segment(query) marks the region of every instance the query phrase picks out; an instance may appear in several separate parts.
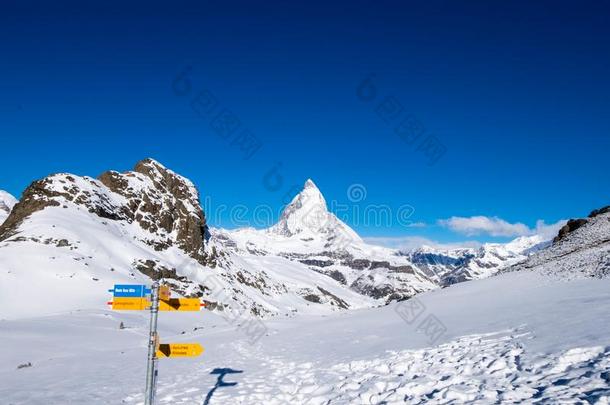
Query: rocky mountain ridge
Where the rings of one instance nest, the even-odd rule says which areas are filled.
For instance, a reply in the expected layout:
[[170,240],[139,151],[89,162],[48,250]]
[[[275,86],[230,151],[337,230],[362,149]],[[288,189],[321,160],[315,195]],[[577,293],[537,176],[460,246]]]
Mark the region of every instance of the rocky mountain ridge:
[[24,191],[21,201],[15,205],[10,215],[0,227],[0,242],[19,233],[19,225],[31,215],[48,207],[61,207],[67,210],[66,202],[85,208],[92,214],[100,218],[117,221],[136,222],[144,230],[150,234],[145,241],[157,250],[163,250],[175,244],[199,262],[205,262],[204,245],[207,229],[197,190],[190,181],[180,176],[151,159],[147,159],[138,163],[132,172],[120,173],[113,171],[105,172],[96,179],[65,174],[55,174],[33,183]]

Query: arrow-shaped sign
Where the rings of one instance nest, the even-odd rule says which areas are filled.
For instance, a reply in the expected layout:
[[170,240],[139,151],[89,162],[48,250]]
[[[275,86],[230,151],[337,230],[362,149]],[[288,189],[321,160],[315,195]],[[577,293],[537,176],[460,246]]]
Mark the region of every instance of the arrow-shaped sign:
[[149,308],[150,302],[145,298],[120,297],[114,297],[112,302],[109,302],[113,310],[145,310]]
[[107,290],[112,293],[114,297],[135,297],[141,298],[151,293],[151,290],[144,285],[128,285],[116,284],[113,289]]
[[159,311],[200,311],[202,304],[198,298],[171,298],[167,300],[159,300]]
[[199,343],[174,343],[172,344],[160,344],[159,348],[156,352],[157,357],[197,357],[203,353],[204,349]]

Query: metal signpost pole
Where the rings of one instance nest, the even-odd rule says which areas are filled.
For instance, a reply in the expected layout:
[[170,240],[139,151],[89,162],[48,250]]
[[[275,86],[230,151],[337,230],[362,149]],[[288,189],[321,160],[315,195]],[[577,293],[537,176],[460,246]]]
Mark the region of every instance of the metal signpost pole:
[[[146,380],[145,405],[154,405],[155,401],[158,372],[157,367],[157,350],[160,357],[196,357],[202,354],[205,349],[198,343],[172,343],[160,344],[157,329],[158,311],[199,311],[203,305],[198,298],[171,298],[171,292],[169,286],[160,286],[158,282],[154,282],[150,290],[144,285],[133,285],[115,284],[113,289],[107,290],[113,293],[113,300],[107,303],[115,310],[143,310],[150,309],[150,322]],[[150,301],[147,297],[150,293]]]
[[155,282],[152,286],[151,297],[151,305],[150,330],[148,346],[148,352],[147,369],[146,382],[145,405],[154,405],[155,387],[157,369],[156,371],[157,359],[156,355],[157,333],[157,322],[159,307],[159,283]]

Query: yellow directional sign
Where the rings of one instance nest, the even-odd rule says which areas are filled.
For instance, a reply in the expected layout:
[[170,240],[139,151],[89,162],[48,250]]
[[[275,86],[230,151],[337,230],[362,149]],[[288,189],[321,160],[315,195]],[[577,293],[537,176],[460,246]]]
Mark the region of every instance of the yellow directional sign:
[[149,308],[150,302],[146,298],[130,297],[114,297],[111,303],[113,310],[144,310]]
[[172,298],[168,300],[159,300],[159,311],[200,311],[201,305],[199,298]]
[[[201,301],[197,298],[172,298],[168,299],[159,299],[159,311],[200,311],[202,306]],[[150,308],[151,303],[147,298],[129,297],[114,297],[112,301],[107,303],[112,306],[112,310],[145,310]]]
[[174,343],[172,344],[160,344],[159,348],[156,352],[157,357],[197,357],[203,353],[204,349],[199,343]]

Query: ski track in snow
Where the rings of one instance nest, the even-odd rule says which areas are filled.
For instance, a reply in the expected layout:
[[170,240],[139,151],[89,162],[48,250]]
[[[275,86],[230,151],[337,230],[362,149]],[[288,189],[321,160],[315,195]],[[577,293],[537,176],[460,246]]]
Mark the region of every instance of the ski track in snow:
[[[333,404],[419,404],[423,403],[446,404],[476,403],[480,404],[529,402],[536,403],[583,403],[607,404],[610,393],[610,347],[575,348],[554,355],[537,355],[530,358],[517,338],[521,337],[519,331],[514,332],[465,336],[434,348],[388,352],[382,357],[336,364],[327,369],[314,362],[296,363],[280,356],[265,356],[260,353],[252,353],[251,347],[239,346],[235,349],[241,357],[259,357],[261,372],[256,375],[227,374],[224,383],[237,382],[235,386],[217,387],[207,404],[305,404],[310,405]],[[202,368],[188,378],[180,377],[176,382],[159,386],[158,398],[159,404],[181,404],[206,403],[204,391],[201,386],[202,376],[212,372],[210,368]],[[142,395],[136,394],[123,399],[127,403],[141,403]]]

